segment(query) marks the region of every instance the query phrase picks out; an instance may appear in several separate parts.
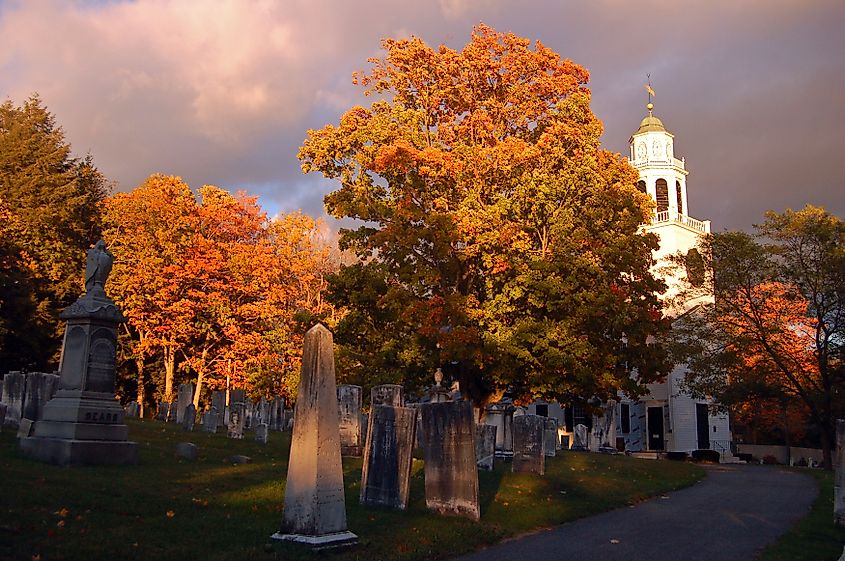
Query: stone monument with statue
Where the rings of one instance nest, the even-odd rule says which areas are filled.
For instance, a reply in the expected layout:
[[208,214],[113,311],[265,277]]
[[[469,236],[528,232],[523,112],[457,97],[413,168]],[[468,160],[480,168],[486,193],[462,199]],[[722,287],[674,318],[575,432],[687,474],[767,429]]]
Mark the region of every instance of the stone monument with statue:
[[118,325],[125,320],[117,305],[105,294],[104,285],[112,267],[113,257],[107,250],[104,241],[98,241],[94,248],[88,250],[85,278],[85,294],[61,313],[60,317],[67,322],[63,344],[58,388],[53,398],[45,404],[41,418],[36,422],[31,436],[20,440],[20,450],[24,456],[41,461],[62,465],[93,464],[133,464],[137,462],[137,443],[128,441],[128,428],[124,423],[124,411],[115,396],[115,362]]

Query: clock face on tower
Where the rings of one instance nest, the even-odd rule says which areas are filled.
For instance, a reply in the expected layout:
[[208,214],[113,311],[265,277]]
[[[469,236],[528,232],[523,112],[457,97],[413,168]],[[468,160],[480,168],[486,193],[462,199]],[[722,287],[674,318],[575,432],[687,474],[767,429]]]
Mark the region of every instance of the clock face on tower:
[[673,157],[672,150],[672,144],[670,141],[666,146],[666,154],[667,158],[671,159]]
[[646,146],[645,142],[640,141],[637,146],[636,153],[637,159],[641,159],[645,158],[646,154]]
[[655,140],[653,143],[652,150],[652,155],[656,157],[660,155],[660,145],[659,141]]

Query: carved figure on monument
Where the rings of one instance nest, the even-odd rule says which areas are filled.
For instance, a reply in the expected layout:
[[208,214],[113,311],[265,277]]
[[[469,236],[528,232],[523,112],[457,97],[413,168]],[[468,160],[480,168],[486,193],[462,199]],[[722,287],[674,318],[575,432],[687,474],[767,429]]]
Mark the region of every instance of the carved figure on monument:
[[99,286],[98,292],[103,291],[107,278],[111,271],[113,265],[114,257],[107,249],[104,241],[100,240],[95,244],[94,248],[88,250],[86,262],[85,285],[86,293],[90,293]]

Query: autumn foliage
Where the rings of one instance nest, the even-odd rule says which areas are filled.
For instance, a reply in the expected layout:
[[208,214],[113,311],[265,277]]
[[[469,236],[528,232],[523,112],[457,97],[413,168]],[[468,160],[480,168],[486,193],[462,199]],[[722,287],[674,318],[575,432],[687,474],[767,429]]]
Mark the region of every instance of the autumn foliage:
[[144,389],[149,382],[146,366],[152,362],[163,364],[163,377],[156,393],[166,399],[173,396],[175,383],[181,378],[197,385],[194,400],[198,403],[203,387],[246,388],[253,395],[295,396],[303,320],[323,317],[330,310],[320,298],[324,275],[332,269],[330,247],[321,239],[320,224],[298,212],[270,220],[254,198],[241,193],[233,195],[218,187],[203,186],[197,196],[177,177],[154,175],[130,193],[119,193],[105,201],[104,236],[116,259],[107,289],[126,314],[126,351],[134,362],[140,402],[144,402]]
[[310,131],[299,153],[305,172],[317,171],[339,185],[324,201],[333,216],[364,221],[358,229],[342,231],[341,245],[354,251],[362,261],[331,277],[329,293],[333,303],[349,309],[336,334],[353,380],[427,385],[436,366],[452,367],[464,393],[481,403],[509,388],[515,395],[565,399],[614,396],[622,386],[634,396],[641,388],[629,373],[638,368],[643,383],[658,377],[666,368],[660,349],[649,343],[651,336],[665,329],[656,295],[663,288],[649,271],[655,239],[638,231],[650,212],[649,200],[635,189],[636,173],[621,157],[599,147],[602,125],[589,108],[588,71],[537,42],[479,25],[463,50],[430,47],[418,38],[383,41],[385,57],[371,59],[372,70],[355,74],[354,81],[376,100],[368,107],[351,107],[336,124]]

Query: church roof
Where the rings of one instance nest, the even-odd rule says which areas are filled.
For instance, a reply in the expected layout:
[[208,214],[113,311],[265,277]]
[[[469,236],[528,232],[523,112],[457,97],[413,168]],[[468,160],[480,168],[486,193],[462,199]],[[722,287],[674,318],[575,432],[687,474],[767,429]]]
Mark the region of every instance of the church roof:
[[660,119],[654,116],[650,113],[641,122],[638,129],[634,134],[637,134],[647,132],[668,132]]

